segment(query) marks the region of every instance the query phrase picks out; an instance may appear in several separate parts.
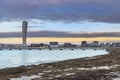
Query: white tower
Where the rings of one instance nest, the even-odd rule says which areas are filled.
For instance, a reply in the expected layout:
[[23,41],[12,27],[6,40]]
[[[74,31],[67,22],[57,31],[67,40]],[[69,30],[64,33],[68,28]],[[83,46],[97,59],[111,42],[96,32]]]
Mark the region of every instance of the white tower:
[[24,20],[23,22],[22,20],[22,39],[23,45],[26,45],[26,43],[27,31],[28,22]]

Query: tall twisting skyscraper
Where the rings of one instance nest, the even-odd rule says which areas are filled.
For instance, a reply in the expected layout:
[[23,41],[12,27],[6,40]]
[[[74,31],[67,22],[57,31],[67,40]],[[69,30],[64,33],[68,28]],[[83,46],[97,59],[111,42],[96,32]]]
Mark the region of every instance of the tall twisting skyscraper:
[[24,20],[22,23],[22,39],[23,45],[26,45],[26,43],[27,31],[28,22]]

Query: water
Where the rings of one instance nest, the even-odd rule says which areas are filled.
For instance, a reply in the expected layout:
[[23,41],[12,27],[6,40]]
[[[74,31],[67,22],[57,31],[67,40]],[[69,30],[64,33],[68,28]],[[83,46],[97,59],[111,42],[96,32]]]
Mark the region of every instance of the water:
[[59,50],[55,49],[56,50],[1,50],[0,53],[0,69],[8,67],[17,67],[23,65],[29,65],[33,64],[37,65],[35,64],[47,63],[51,62],[60,61],[71,59],[73,59],[85,57],[91,57],[93,56],[106,54],[109,53],[104,50],[94,50],[90,49],[83,51],[85,50],[76,49],[72,51],[73,50],[67,49],[63,50]]

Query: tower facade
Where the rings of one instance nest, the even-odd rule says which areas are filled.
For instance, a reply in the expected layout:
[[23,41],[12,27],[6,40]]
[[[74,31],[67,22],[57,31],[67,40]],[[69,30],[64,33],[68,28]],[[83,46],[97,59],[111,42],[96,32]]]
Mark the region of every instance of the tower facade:
[[23,22],[22,20],[22,41],[23,45],[26,45],[26,41],[27,33],[28,22],[24,20]]

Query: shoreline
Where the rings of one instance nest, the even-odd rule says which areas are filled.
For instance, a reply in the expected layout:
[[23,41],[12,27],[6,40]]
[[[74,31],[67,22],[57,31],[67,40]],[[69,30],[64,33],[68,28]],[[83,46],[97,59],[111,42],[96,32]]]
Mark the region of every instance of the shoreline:
[[[45,51],[43,50],[44,51],[34,50],[29,51],[27,50],[28,51],[24,50],[26,51],[22,50],[24,51],[14,50],[16,51],[12,50],[14,51],[5,50],[1,51],[1,62],[0,69],[8,67],[8,68],[13,67],[18,67],[24,65],[22,66],[26,65],[24,66],[31,65],[37,65],[45,63],[50,63],[63,61],[71,59],[74,59],[86,57],[90,57],[100,55],[108,54],[109,53],[104,50],[94,50],[90,49],[90,50],[88,49],[84,51],[79,49],[76,50],[63,50],[65,51],[53,50],[52,51],[46,50]],[[11,63],[8,62],[11,61]],[[3,61],[5,62],[2,62]]]
[[63,61],[50,63],[46,63],[37,65],[21,66],[20,67],[10,68],[0,69],[0,80],[11,80],[9,79],[17,80],[19,78],[30,78],[34,77],[34,80],[57,80],[76,80],[80,79],[89,80],[94,79],[101,80],[103,78],[105,80],[112,80],[112,78],[116,78],[118,77],[117,74],[111,74],[112,72],[116,73],[116,71],[119,75],[120,67],[120,60],[119,62],[120,54],[118,53],[112,53],[104,55],[103,55],[91,57],[82,58],[74,59]]
[[[0,48],[0,50],[13,50],[11,49],[16,50],[50,50],[54,49],[52,50],[59,49],[59,50],[70,49],[70,50],[73,49],[82,49],[80,50],[87,49],[93,49],[94,51],[94,49],[98,50],[105,49],[110,49],[115,47],[20,47],[18,48]],[[117,48],[117,47],[116,46],[116,48]],[[118,48],[119,48],[119,47],[118,46]]]

